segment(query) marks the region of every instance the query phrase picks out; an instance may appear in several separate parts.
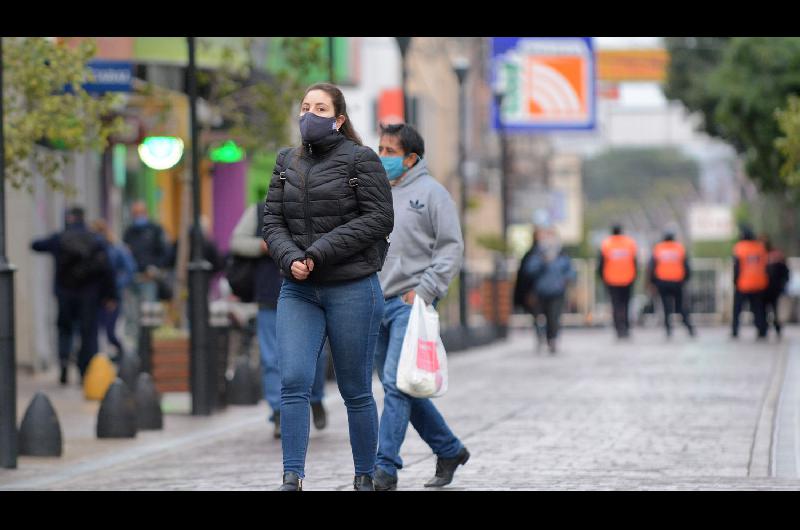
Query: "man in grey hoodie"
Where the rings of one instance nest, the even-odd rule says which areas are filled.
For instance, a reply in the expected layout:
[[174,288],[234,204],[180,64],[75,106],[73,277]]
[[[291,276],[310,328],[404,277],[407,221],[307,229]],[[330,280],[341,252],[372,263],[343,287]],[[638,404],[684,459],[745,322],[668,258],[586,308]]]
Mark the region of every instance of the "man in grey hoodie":
[[437,456],[435,476],[424,486],[439,487],[451,483],[456,467],[466,463],[470,455],[462,443],[452,432],[430,399],[415,398],[397,390],[396,382],[398,362],[414,298],[419,295],[428,304],[435,304],[445,296],[449,285],[461,266],[464,246],[456,207],[447,190],[429,174],[424,156],[424,140],[414,128],[406,124],[384,126],[380,138],[379,153],[392,187],[395,224],[387,257],[379,276],[386,303],[377,346],[375,364],[385,392],[383,412],[380,419],[378,455],[374,480],[375,490],[395,490],[397,485],[397,472],[403,465],[399,455],[409,421]]

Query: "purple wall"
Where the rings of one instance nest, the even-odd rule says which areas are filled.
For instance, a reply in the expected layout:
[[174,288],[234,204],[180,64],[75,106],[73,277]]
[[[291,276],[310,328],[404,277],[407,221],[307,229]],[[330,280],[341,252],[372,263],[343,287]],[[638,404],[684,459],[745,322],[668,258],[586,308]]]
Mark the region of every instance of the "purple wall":
[[247,160],[230,164],[220,163],[214,164],[213,175],[213,194],[212,198],[213,210],[213,235],[216,243],[221,252],[227,253],[229,248],[231,235],[245,208],[247,173],[248,167]]

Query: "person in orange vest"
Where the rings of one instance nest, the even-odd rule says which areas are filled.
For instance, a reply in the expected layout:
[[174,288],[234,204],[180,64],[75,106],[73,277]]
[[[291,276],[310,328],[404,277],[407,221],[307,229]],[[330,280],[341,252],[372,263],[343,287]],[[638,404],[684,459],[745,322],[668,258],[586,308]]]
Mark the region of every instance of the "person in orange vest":
[[664,234],[663,240],[654,246],[652,256],[648,266],[649,280],[655,286],[662,301],[664,311],[665,325],[667,337],[672,336],[671,317],[672,312],[680,314],[690,336],[695,336],[694,328],[691,323],[689,313],[683,303],[683,289],[691,274],[688,255],[683,245],[675,240],[674,232],[669,231]]
[[779,320],[778,305],[779,300],[785,289],[790,277],[790,272],[786,262],[786,258],[782,251],[773,246],[768,236],[765,235],[760,238],[764,244],[767,251],[767,264],[768,286],[765,295],[764,303],[765,309],[765,318],[772,313],[772,322],[775,328],[778,339],[781,339],[781,325]]
[[616,332],[618,338],[628,338],[630,334],[629,313],[629,305],[633,284],[637,275],[637,247],[635,242],[631,237],[622,234],[622,227],[615,224],[612,228],[612,234],[603,241],[599,255],[597,272],[608,289],[612,304],[613,319]]
[[740,240],[733,248],[735,295],[734,293],[732,328],[732,338],[738,338],[739,324],[739,318],[745,302],[753,314],[759,340],[766,338],[767,328],[764,299],[769,282],[767,272],[767,251],[763,243],[756,239],[750,227],[742,226]]

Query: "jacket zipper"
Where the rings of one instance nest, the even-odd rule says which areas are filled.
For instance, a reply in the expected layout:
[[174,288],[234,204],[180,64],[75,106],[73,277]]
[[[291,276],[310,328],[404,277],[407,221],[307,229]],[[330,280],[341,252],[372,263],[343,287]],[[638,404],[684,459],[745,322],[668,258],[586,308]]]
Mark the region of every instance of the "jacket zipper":
[[[310,247],[313,241],[312,228],[312,224],[309,213],[310,207],[308,193],[308,185],[307,178],[313,166],[315,165],[312,157],[311,162],[312,162],[305,174],[306,175],[301,175],[303,180],[304,194],[304,207],[305,205],[304,214],[306,224],[308,243],[306,248]],[[313,153],[310,143],[308,146],[309,155],[314,154]]]

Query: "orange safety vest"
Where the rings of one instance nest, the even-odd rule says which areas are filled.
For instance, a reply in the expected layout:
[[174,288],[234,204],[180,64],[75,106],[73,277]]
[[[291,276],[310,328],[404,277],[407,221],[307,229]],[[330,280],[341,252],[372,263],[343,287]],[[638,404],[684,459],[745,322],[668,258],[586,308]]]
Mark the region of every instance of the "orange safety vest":
[[605,239],[602,244],[601,250],[603,258],[603,278],[604,282],[611,286],[626,286],[632,284],[636,275],[635,260],[637,249],[635,241],[627,235],[612,235]]
[[686,252],[684,247],[681,243],[674,241],[663,241],[655,245],[653,252],[653,256],[655,261],[655,268],[654,272],[656,279],[663,281],[674,282],[681,282],[686,278],[685,263]]
[[761,291],[767,288],[769,283],[766,269],[767,265],[767,252],[762,242],[751,240],[742,240],[735,245],[733,251],[734,256],[738,259],[739,267],[739,275],[737,281],[736,288],[743,293],[749,293]]

